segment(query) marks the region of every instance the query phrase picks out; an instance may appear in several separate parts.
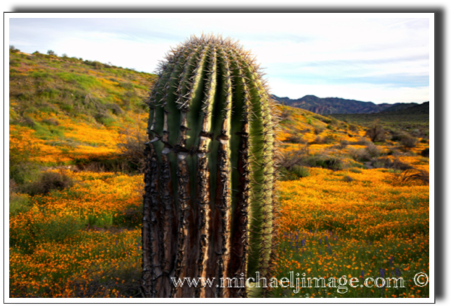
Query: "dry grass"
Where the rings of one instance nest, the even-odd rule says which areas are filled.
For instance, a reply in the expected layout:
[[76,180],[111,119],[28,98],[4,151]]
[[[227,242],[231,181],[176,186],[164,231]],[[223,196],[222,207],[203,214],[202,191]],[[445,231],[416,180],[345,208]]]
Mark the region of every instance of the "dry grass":
[[425,184],[429,184],[429,174],[427,171],[418,169],[408,169],[396,175],[395,174],[394,181],[397,185],[403,185],[408,183],[412,183],[419,182]]
[[303,166],[306,157],[309,156],[309,147],[307,143],[303,144],[298,150],[293,151],[289,151],[285,153],[279,166],[289,171],[293,169],[294,166]]
[[120,155],[135,166],[140,172],[143,172],[145,165],[145,159],[144,154],[145,144],[148,140],[147,135],[140,126],[133,128],[128,127],[120,130],[119,133],[121,141],[117,145],[120,151]]

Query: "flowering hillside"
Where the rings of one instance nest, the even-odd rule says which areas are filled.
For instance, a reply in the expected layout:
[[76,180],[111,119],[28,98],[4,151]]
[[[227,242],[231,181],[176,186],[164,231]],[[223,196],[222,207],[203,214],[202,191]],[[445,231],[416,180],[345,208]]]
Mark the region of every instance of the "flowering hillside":
[[[141,153],[146,128],[147,116],[143,103],[156,76],[80,59],[38,54],[28,55],[16,51],[10,53],[10,132],[9,255],[10,297],[140,297],[142,196]],[[277,237],[271,276],[280,279],[298,273],[300,278],[317,278],[308,287],[271,286],[267,295],[273,297],[429,297],[429,286],[420,287],[413,280],[417,273],[429,274],[429,176],[428,138],[424,131],[401,129],[386,129],[382,122],[370,122],[363,126],[349,121],[343,121],[295,108],[277,105],[281,115],[280,150],[283,155],[276,187],[280,200],[276,218]],[[351,287],[349,283],[316,287],[318,278],[339,280],[343,276],[348,281],[355,276],[363,287]],[[390,287],[377,278],[403,278],[405,286]]]

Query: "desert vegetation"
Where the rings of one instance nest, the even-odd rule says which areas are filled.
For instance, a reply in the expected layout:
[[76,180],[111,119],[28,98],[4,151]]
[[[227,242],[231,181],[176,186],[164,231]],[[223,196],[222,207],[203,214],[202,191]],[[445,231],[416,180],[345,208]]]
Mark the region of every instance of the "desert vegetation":
[[[9,228],[9,297],[141,297],[142,255],[141,231],[143,214],[143,154],[148,118],[146,100],[157,76],[102,63],[52,54],[25,54],[13,47],[10,51]],[[379,277],[403,277],[406,288],[349,288],[347,292],[341,293],[332,288],[303,288],[297,294],[290,288],[271,288],[264,294],[269,297],[409,297],[429,297],[428,287],[416,287],[412,281],[415,274],[421,272],[429,273],[429,160],[428,121],[417,114],[381,117],[377,123],[385,133],[383,138],[373,140],[367,131],[374,126],[375,116],[362,114],[327,117],[297,108],[277,105],[275,112],[283,115],[279,127],[277,151],[283,156],[278,168],[279,180],[275,183],[280,199],[276,215],[277,247],[273,252],[271,276],[281,279],[292,271],[312,277],[356,277],[360,280]]]

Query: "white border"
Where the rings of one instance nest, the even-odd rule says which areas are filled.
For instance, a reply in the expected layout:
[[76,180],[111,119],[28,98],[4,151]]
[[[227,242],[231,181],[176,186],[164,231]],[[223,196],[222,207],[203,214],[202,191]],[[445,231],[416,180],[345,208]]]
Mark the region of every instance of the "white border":
[[[154,299],[140,298],[22,298],[9,298],[9,277],[8,270],[4,272],[5,303],[79,303],[83,304],[92,303],[122,303],[126,304],[141,303],[264,303],[284,304],[289,303],[412,303],[434,303],[435,299],[435,268],[434,215],[435,211],[434,196],[434,154],[435,142],[434,137],[435,127],[434,116],[435,112],[434,89],[434,47],[435,43],[434,30],[434,13],[428,13],[241,13],[211,13],[211,15],[217,15],[221,17],[256,18],[272,17],[303,18],[306,14],[306,18],[320,18],[325,17],[342,18],[386,18],[390,17],[401,18],[429,18],[430,58],[429,67],[430,84],[429,82],[430,110],[430,202],[430,268],[429,272],[430,286],[430,298],[424,298],[314,298],[310,299],[296,298],[268,298],[228,299],[196,298],[192,299],[180,298],[166,299],[158,298]],[[9,20],[15,18],[149,18],[153,17],[168,18],[195,18],[208,17],[210,13],[4,13],[4,34],[5,32],[4,56],[5,103],[8,102],[9,88],[8,78],[9,66],[8,56],[9,52]],[[7,145],[5,149],[5,161],[8,161],[8,153],[9,147],[7,141],[9,137],[9,120],[6,111],[4,117],[4,140]],[[8,245],[9,232],[7,225],[9,225],[9,213],[4,205],[4,244]],[[4,261],[9,259],[9,250],[5,248]],[[8,164],[3,177],[7,176]],[[9,201],[7,192],[5,201]],[[9,260],[5,267],[9,269]]]

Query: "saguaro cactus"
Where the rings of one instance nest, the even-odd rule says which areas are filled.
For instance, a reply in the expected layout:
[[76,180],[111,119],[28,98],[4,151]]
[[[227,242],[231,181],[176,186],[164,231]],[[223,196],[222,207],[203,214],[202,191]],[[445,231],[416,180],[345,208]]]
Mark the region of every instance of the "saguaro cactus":
[[[248,277],[267,277],[273,241],[273,222],[275,206],[274,184],[275,180],[275,116],[266,86],[260,75],[258,66],[247,52],[236,43],[211,36],[203,36],[199,38],[193,37],[170,52],[161,66],[149,99],[150,111],[148,126],[149,141],[146,145],[147,168],[145,174],[144,214],[142,231],[143,245],[143,273],[141,287],[144,297],[246,297],[251,288],[245,286]],[[179,279],[185,283],[179,285]]]

